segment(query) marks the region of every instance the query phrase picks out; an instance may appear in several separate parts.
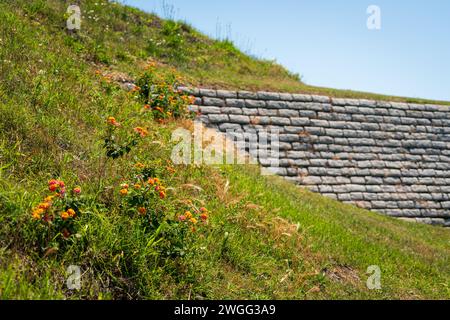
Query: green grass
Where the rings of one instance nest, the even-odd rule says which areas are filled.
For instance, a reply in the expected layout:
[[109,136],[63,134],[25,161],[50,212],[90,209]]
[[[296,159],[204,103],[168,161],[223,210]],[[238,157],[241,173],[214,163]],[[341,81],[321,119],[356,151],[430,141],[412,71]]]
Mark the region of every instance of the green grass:
[[[181,39],[177,38],[178,26],[132,9],[116,5],[94,6],[104,1],[84,1],[85,10],[93,9],[99,21],[86,20],[79,35],[68,35],[64,29],[64,7],[60,1],[5,1],[0,4],[0,210],[0,299],[328,299],[450,299],[450,230],[425,225],[411,224],[345,205],[298,188],[276,177],[260,177],[258,168],[252,166],[194,167],[177,166],[173,176],[163,170],[172,148],[171,131],[180,126],[190,128],[190,121],[183,120],[160,124],[149,121],[150,139],[123,159],[105,162],[102,140],[106,130],[105,119],[112,114],[129,126],[144,121],[140,116],[141,103],[114,84],[105,84],[94,70],[122,72],[137,77],[147,58],[153,54],[168,73],[172,65],[197,84],[220,85],[243,88],[252,83],[255,89],[284,90],[282,86],[302,86],[292,75],[273,63],[254,60],[238,52],[231,44],[211,41],[183,24]],[[182,202],[189,199],[205,206],[211,211],[211,221],[206,232],[197,234],[198,254],[179,260],[166,259],[153,239],[155,235],[146,231],[140,220],[122,212],[116,187],[136,161],[161,162],[160,175],[169,186],[167,208],[176,210]],[[80,185],[88,207],[77,221],[78,234],[53,254],[40,247],[37,239],[40,233],[31,219],[31,209],[45,195],[46,183],[51,178],[60,178],[70,185]],[[70,265],[81,266],[83,274],[81,292],[66,289],[66,268]],[[381,290],[368,290],[366,269],[370,264],[381,267]],[[167,45],[155,48],[149,47],[150,37],[166,39]]]

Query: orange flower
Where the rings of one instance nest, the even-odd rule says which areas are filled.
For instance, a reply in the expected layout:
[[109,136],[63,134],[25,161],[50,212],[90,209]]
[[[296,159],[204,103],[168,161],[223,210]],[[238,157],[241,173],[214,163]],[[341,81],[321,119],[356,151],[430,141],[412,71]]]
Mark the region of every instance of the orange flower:
[[148,135],[148,131],[145,129],[141,127],[137,127],[133,129],[134,131],[135,132],[141,136],[143,138],[147,136]]
[[108,117],[107,122],[109,124],[113,126],[114,126],[118,127],[122,125],[118,122],[116,120],[114,117]]
[[128,193],[128,189],[122,189],[121,188],[120,193],[122,196],[126,196]]
[[63,220],[67,220],[70,216],[68,212],[61,212],[61,213],[60,215]]
[[43,210],[44,210],[44,211],[49,209],[51,206],[51,204],[47,202],[45,202],[40,204],[39,203],[38,208]]
[[68,209],[67,212],[70,218],[71,216],[71,218],[75,217],[76,213],[73,209]]
[[48,182],[48,187],[50,191],[54,192],[61,188],[60,194],[65,192],[64,187],[65,187],[65,183],[63,181],[59,180],[58,180],[53,179]]
[[145,167],[145,165],[144,164],[139,162],[140,163],[136,163],[135,166],[135,168],[140,169],[146,168]]
[[134,187],[136,189],[141,189],[141,185],[139,184],[135,184]]
[[160,199],[164,199],[166,197],[166,193],[164,191],[160,191],[159,194]]
[[190,221],[191,223],[196,224],[198,223],[197,219],[193,218],[191,218]]
[[205,213],[203,214],[201,214],[200,217],[202,221],[206,221],[208,219],[208,215]]
[[122,184],[121,187],[124,189],[128,189],[129,187],[129,185],[125,183],[126,184]]
[[155,179],[151,178],[150,179],[149,177],[148,182],[150,185],[154,185],[155,183]]
[[44,210],[39,208],[40,209],[35,209],[32,213],[32,215],[33,219],[38,220],[42,218],[42,214],[44,213]]
[[191,219],[193,217],[191,212],[187,211],[186,210],[185,215],[187,219]]
[[161,107],[157,107],[154,109],[160,112],[160,113],[164,113],[164,111]]
[[73,193],[78,194],[82,193],[81,192],[81,188],[80,187],[76,187],[73,189]]
[[44,201],[44,202],[48,203],[53,201],[54,197],[55,196],[49,196],[45,198]]
[[147,211],[146,208],[142,207],[140,207],[139,209],[138,207],[138,211],[141,215],[145,215]]

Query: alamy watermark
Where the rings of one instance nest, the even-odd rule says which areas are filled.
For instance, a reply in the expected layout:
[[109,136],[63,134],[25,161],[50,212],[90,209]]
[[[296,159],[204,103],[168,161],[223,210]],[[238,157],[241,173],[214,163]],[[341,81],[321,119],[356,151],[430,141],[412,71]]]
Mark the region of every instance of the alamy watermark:
[[368,289],[371,290],[381,290],[381,270],[379,266],[377,265],[372,265],[367,268],[366,274],[370,274],[370,275],[367,280],[366,284]]
[[81,288],[81,268],[75,265],[71,265],[67,268],[66,272],[67,276],[66,285],[69,290],[80,290]]
[[370,5],[367,9],[367,13],[369,16],[367,20],[367,28],[370,30],[381,30],[381,9],[379,6],[375,5]]
[[77,5],[70,5],[67,9],[67,13],[69,16],[66,22],[67,29],[71,31],[76,30],[80,30],[81,28],[81,10],[79,6]]

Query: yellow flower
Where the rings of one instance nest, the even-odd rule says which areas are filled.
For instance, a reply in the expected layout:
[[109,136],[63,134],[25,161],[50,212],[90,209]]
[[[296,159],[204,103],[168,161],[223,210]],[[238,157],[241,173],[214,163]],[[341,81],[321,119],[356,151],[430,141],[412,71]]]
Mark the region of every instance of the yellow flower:
[[196,224],[197,224],[198,221],[196,220],[198,219],[192,218],[190,220],[191,223]]
[[122,196],[126,196],[128,193],[128,189],[122,189],[121,188],[120,193]]
[[69,216],[69,217],[73,218],[76,214],[74,210],[72,209],[68,209],[67,212]]
[[193,217],[191,212],[187,211],[186,210],[185,215],[187,219],[191,219]]
[[60,214],[62,219],[65,220],[67,220],[69,217],[70,216],[68,212],[63,212]]
[[141,185],[139,184],[135,184],[134,187],[136,189],[141,189]]
[[41,219],[42,215],[45,212],[43,211],[45,210],[37,208],[39,209],[35,209],[32,213],[32,215],[33,219],[37,220]]
[[54,196],[49,196],[45,198],[44,201],[44,202],[48,202],[46,203],[51,202],[52,202],[54,198]]

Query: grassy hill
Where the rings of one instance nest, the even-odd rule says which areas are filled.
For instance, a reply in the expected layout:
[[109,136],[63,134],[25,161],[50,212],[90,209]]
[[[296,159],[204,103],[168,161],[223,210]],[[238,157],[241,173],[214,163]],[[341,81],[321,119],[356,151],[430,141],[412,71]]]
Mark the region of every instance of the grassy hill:
[[[65,30],[66,4],[57,0],[0,1],[0,299],[248,299],[450,299],[450,230],[411,224],[345,205],[298,188],[277,177],[262,177],[255,166],[175,166],[169,159],[174,144],[170,140],[172,131],[178,127],[193,128],[188,115],[160,117],[156,111],[147,112],[142,91],[126,92],[114,81],[122,76],[138,79],[145,84],[157,83],[166,90],[180,76],[184,83],[220,87],[326,93],[342,96],[373,97],[365,94],[307,87],[280,66],[248,57],[236,50],[231,43],[210,40],[185,24],[162,20],[153,15],[104,1],[83,1],[84,19],[80,33],[70,34]],[[69,265],[81,266],[82,286],[80,291],[69,290],[66,285]],[[367,267],[377,264],[381,270],[381,290],[367,290]],[[160,99],[170,97],[173,115],[182,107],[183,99],[168,90]],[[198,219],[191,221],[187,211]]]

